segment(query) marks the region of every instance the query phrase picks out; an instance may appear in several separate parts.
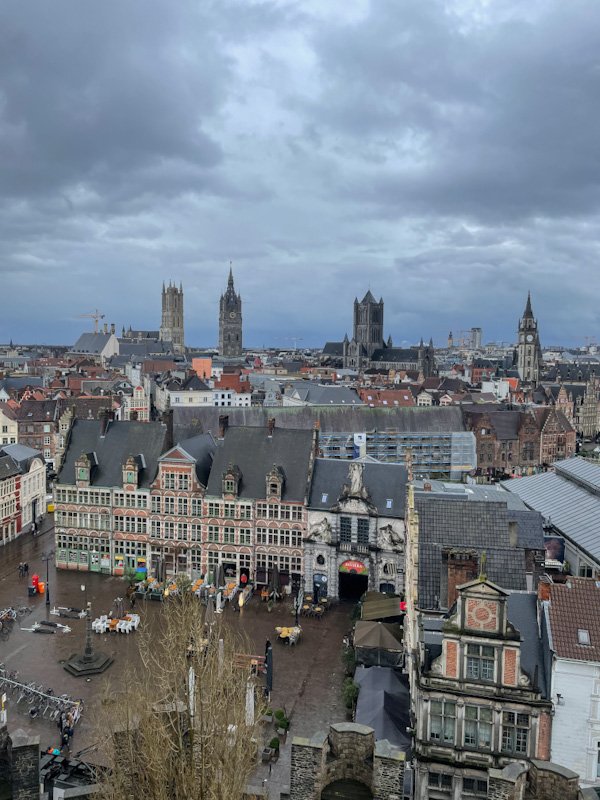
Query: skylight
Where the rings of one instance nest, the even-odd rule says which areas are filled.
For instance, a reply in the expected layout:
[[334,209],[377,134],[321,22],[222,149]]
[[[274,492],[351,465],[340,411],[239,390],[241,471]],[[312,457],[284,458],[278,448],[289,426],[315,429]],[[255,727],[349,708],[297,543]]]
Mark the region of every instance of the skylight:
[[386,508],[391,509],[393,505],[393,499],[386,499]]
[[586,629],[578,629],[578,644],[585,646],[590,646],[591,643],[589,631]]
[[324,503],[327,502],[328,498],[328,493],[323,493],[322,496],[322,501],[320,502]]

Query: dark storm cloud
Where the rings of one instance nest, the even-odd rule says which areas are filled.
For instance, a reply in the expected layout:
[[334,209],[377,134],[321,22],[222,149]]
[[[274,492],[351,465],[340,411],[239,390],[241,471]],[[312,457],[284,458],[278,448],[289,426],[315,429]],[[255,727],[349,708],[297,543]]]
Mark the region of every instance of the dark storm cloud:
[[432,335],[440,343],[451,329],[482,325],[485,338],[511,339],[529,288],[545,341],[579,341],[596,331],[595,299],[600,289],[599,252],[600,8],[595,2],[448,0],[350,0],[332,5],[314,0],[230,0],[165,3],[158,0],[94,3],[59,0],[51,3],[5,3],[0,9],[0,264],[3,312],[0,339],[73,341],[83,324],[75,318],[96,305],[118,324],[157,328],[162,279],[182,280],[186,290],[186,332],[189,343],[210,344],[216,341],[216,306],[231,258],[243,298],[247,342],[284,344],[297,335],[310,345],[351,332],[351,302],[369,288],[386,300],[386,329],[398,343]]

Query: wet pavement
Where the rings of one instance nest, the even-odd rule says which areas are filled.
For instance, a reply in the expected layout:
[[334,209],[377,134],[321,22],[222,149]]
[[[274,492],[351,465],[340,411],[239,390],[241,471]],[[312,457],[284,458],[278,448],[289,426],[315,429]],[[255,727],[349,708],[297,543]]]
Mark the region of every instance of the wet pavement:
[[[0,642],[0,661],[23,678],[52,688],[55,693],[84,699],[85,709],[76,731],[72,747],[73,752],[91,748],[87,757],[92,761],[97,736],[94,727],[94,710],[107,687],[116,686],[131,664],[139,664],[136,634],[94,635],[94,646],[114,656],[114,664],[102,675],[89,679],[72,677],[61,666],[73,653],[82,652],[84,644],[84,619],[66,620],[50,615],[43,596],[28,597],[28,578],[18,578],[19,561],[28,561],[30,578],[36,571],[44,581],[47,571],[41,555],[54,547],[51,516],[36,538],[28,534],[0,549],[0,607],[27,605],[34,610],[16,622],[8,639]],[[255,644],[255,653],[263,655],[267,637],[273,642],[274,664],[273,709],[284,708],[292,723],[286,744],[282,744],[278,762],[269,767],[261,764],[252,783],[258,787],[265,781],[269,796],[274,797],[289,784],[290,749],[292,736],[309,736],[319,730],[326,731],[330,723],[345,720],[345,710],[341,698],[341,685],[344,677],[341,656],[343,638],[351,628],[351,604],[338,604],[322,620],[302,618],[303,635],[299,645],[290,648],[276,641],[275,627],[294,623],[290,600],[279,603],[271,612],[254,596],[239,614],[226,607],[224,617],[234,628],[243,630]],[[115,597],[125,595],[125,583],[120,578],[80,572],[57,570],[50,561],[49,571],[51,605],[84,607],[87,600],[91,601],[93,617],[109,612]],[[58,731],[53,723],[39,718],[33,719],[12,705],[8,696],[8,730],[20,728],[40,736],[42,746],[58,743]],[[48,635],[37,634],[20,629],[46,618],[71,626],[71,633]],[[153,625],[163,610],[163,604],[150,601],[138,602],[135,609],[142,617],[142,625]],[[276,734],[271,727],[265,734],[266,741]]]

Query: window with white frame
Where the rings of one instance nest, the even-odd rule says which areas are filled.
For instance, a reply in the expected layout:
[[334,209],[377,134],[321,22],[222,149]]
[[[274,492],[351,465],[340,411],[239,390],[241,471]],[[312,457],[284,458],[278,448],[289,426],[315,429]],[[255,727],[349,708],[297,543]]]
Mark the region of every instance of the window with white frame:
[[493,646],[485,645],[467,644],[466,673],[466,677],[468,678],[486,681],[493,681],[495,672],[495,649]]
[[229,544],[235,544],[235,527],[225,526],[223,530],[223,542]]
[[488,707],[483,707],[468,705],[465,706],[464,735],[464,742],[465,746],[486,749],[491,748],[492,734],[492,710]]
[[452,701],[443,700],[432,700],[430,704],[430,726],[429,737],[431,741],[443,743],[454,743],[455,739],[456,719],[456,703]]
[[529,727],[529,714],[506,711],[502,713],[502,739],[501,746],[502,752],[523,754],[527,754],[528,747]]

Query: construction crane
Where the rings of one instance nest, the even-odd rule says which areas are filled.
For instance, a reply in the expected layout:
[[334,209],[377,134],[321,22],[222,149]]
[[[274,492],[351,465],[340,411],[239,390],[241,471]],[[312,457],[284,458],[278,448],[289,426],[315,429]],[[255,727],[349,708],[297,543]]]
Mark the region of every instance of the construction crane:
[[287,337],[287,340],[292,341],[294,345],[294,351],[298,350],[297,349],[297,343],[304,340],[303,339],[302,337],[297,337],[291,336],[293,337]]
[[98,324],[99,320],[104,319],[105,315],[100,313],[97,308],[95,311],[91,313],[78,315],[78,318],[89,318],[94,320],[94,333],[98,333]]

